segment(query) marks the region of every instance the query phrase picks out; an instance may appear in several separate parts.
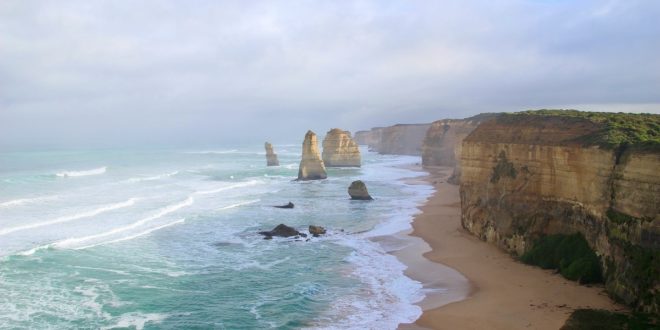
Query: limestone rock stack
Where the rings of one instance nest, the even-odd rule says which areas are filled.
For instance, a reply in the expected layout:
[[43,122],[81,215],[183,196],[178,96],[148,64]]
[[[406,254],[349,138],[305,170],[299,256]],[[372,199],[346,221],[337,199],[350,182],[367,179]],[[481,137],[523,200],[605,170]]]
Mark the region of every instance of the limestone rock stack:
[[326,179],[327,175],[324,163],[321,157],[318,147],[318,143],[316,134],[310,130],[306,133],[302,148],[302,157],[299,168],[298,180],[313,180]]
[[279,166],[279,161],[277,155],[275,154],[271,143],[267,142],[266,141],[265,145],[267,164],[267,166]]
[[335,128],[327,132],[326,136],[323,142],[323,146],[322,159],[326,167],[361,167],[361,157],[358,145],[351,137],[350,132]]
[[352,200],[372,200],[373,198],[369,195],[368,190],[364,182],[360,180],[357,180],[352,182],[348,189],[348,192]]

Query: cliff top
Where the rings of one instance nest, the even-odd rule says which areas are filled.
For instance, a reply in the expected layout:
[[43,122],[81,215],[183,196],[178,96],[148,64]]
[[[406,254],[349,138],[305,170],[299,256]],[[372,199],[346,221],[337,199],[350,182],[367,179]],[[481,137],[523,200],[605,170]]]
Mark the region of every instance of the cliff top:
[[[571,138],[561,142],[570,142],[588,145],[597,145],[603,148],[614,149],[624,145],[642,149],[660,150],[660,114],[641,114],[623,113],[587,112],[575,110],[553,110],[543,109],[526,111],[515,113],[508,113],[498,117],[496,121],[501,124],[517,122],[535,122],[542,125],[557,123],[569,126],[562,127]],[[542,116],[545,120],[537,121]],[[580,129],[572,131],[572,127]],[[570,130],[577,134],[571,134]]]

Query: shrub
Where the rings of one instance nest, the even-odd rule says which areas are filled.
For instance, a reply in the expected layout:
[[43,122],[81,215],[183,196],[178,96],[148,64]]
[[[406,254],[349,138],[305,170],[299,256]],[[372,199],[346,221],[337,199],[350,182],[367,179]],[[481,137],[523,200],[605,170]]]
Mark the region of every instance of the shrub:
[[600,261],[598,257],[590,247],[582,234],[567,235],[559,234],[546,236],[540,239],[531,250],[521,256],[521,260],[527,264],[536,265],[545,269],[558,269],[560,273],[566,278],[581,283],[595,283],[602,282],[602,270]]

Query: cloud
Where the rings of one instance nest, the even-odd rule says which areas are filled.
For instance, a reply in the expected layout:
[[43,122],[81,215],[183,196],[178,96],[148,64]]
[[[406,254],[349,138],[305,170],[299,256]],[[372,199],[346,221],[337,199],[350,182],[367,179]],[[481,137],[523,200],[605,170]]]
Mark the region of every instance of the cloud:
[[400,122],[426,122],[445,117],[463,117],[485,111],[511,111],[531,108],[582,105],[594,108],[660,112],[660,44],[660,27],[656,22],[660,5],[650,1],[563,1],[559,0],[469,1],[178,1],[7,1],[0,4],[0,144],[7,146],[51,143],[63,145],[153,143],[204,143],[215,144],[270,140],[297,141],[308,127],[323,132],[331,127],[357,129]]

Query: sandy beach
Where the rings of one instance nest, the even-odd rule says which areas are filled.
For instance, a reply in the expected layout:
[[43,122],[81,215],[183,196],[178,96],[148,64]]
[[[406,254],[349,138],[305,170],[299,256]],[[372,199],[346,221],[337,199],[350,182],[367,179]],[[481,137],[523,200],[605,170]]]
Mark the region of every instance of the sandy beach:
[[[616,304],[608,297],[601,286],[581,286],[550,271],[523,264],[492,245],[484,242],[466,232],[460,225],[460,203],[458,186],[446,183],[446,179],[451,172],[449,168],[428,169],[429,175],[421,179],[435,186],[436,192],[422,208],[422,213],[414,218],[412,235],[422,238],[431,251],[422,252],[424,257],[434,262],[445,265],[458,272],[467,279],[468,285],[461,286],[461,277],[444,268],[439,271],[412,257],[410,251],[396,254],[408,267],[408,275],[424,283],[426,288],[435,284],[441,287],[449,288],[448,297],[442,293],[428,295],[420,304],[424,311],[415,324],[401,325],[401,329],[427,328],[436,329],[559,329],[575,308],[596,308],[612,310],[626,310],[624,306]],[[446,273],[452,275],[445,280]],[[457,283],[459,287],[449,287]]]

